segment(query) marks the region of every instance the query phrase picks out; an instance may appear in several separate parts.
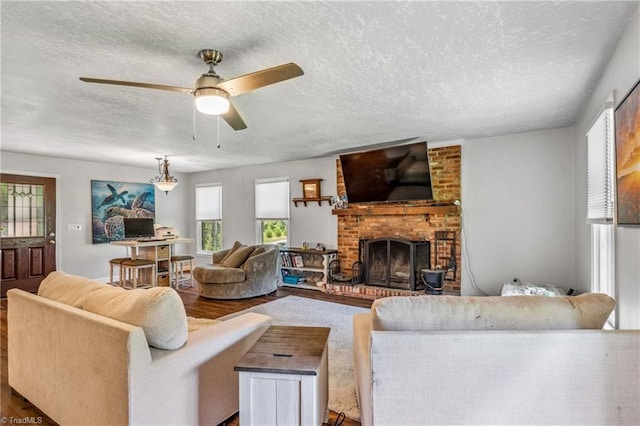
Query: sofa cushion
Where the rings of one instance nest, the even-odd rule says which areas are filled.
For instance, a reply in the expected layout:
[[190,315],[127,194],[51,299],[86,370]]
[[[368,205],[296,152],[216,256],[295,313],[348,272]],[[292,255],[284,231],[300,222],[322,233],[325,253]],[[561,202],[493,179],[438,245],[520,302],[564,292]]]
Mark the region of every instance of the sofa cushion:
[[220,264],[221,264],[228,258],[239,248],[243,246],[243,245],[241,242],[237,241],[235,241],[233,245],[227,252],[224,257],[220,260]]
[[93,292],[85,297],[84,309],[88,311],[133,325],[141,327],[145,334],[148,344],[159,349],[177,349],[185,344],[188,333],[187,317],[183,303],[179,295],[174,289],[166,287],[158,287],[147,289],[140,289],[126,290],[122,288],[109,286]]
[[233,254],[225,258],[222,262],[222,266],[230,268],[237,268],[241,266],[251,254],[255,250],[255,246],[242,246],[233,252]]
[[94,281],[80,276],[70,275],[61,271],[54,271],[49,274],[41,283],[38,290],[37,295],[52,300],[82,309],[86,295],[96,290],[111,286]]
[[390,297],[376,300],[372,305],[372,328],[376,330],[399,331],[473,330],[531,330],[554,329],[602,329],[616,302],[606,294],[588,293],[579,296],[551,297],[539,296],[483,297],[436,296]]
[[195,268],[193,274],[195,280],[201,283],[216,283],[223,284],[243,282],[246,278],[245,271],[239,268],[228,268],[216,265],[209,265]]

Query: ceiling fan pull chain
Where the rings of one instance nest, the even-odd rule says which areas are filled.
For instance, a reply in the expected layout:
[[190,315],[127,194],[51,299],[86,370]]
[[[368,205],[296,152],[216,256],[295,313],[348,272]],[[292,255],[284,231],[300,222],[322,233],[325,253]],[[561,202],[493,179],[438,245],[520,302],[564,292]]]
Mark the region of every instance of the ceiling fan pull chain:
[[196,139],[196,109],[195,100],[194,98],[193,105],[193,137],[192,135],[194,142]]
[[220,142],[220,116],[217,116],[217,147],[218,149],[221,147]]

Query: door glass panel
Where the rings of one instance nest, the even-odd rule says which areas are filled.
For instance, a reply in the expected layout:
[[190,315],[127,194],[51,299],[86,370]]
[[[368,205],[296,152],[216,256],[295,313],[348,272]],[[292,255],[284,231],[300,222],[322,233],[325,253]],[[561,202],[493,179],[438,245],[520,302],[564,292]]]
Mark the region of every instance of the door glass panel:
[[17,237],[44,237],[44,185],[8,183],[0,183],[0,218],[1,236],[6,238]]

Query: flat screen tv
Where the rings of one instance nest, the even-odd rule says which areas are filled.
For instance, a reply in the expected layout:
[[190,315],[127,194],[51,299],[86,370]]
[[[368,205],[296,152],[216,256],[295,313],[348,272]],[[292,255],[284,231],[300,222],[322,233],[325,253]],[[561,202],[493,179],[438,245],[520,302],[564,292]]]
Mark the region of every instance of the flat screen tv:
[[349,203],[381,202],[389,202],[419,200],[433,200],[430,169],[426,141],[412,144],[390,147],[376,150],[340,155],[340,159],[347,197]]
[[124,235],[125,239],[151,238],[155,237],[154,220],[153,218],[124,218]]

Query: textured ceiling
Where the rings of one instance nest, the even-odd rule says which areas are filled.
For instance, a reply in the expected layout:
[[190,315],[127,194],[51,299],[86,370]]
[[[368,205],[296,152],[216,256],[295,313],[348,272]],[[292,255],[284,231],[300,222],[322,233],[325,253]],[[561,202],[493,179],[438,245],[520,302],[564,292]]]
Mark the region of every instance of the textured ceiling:
[[[155,168],[154,156],[170,155],[172,171],[187,172],[308,158],[368,145],[418,137],[431,141],[481,137],[573,125],[638,3],[634,2],[98,2],[15,2],[1,1],[2,82],[2,150]],[[225,59],[215,69],[225,79],[293,61],[304,69],[304,76],[235,97],[233,101],[249,128],[235,132],[222,120],[219,131],[221,149],[217,149],[217,118],[196,114],[197,140],[193,140],[193,98],[189,95],[145,89],[89,84],[77,80],[80,76],[126,80],[190,87],[207,68],[195,54],[205,47],[222,51]]]

